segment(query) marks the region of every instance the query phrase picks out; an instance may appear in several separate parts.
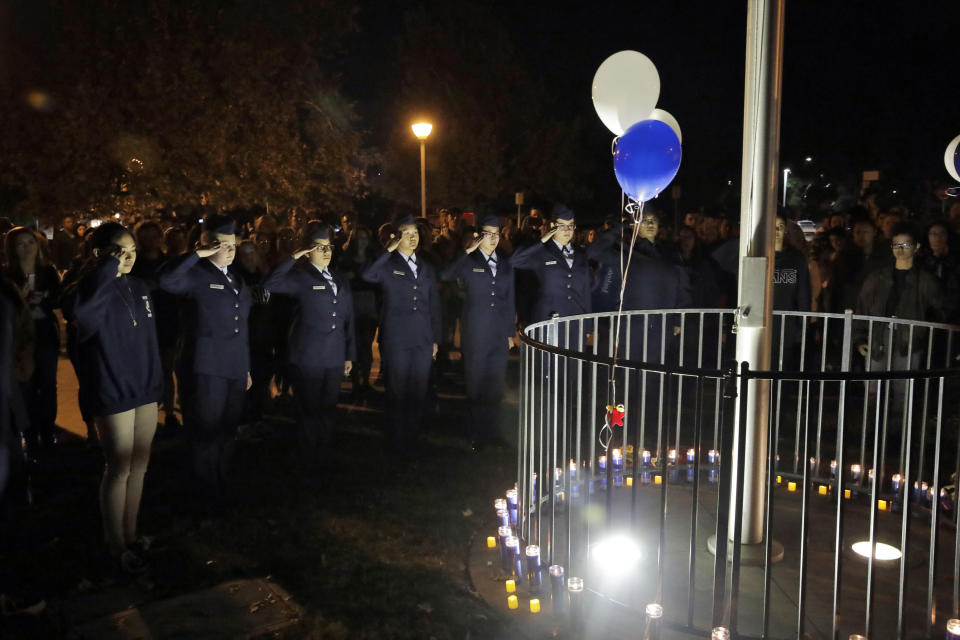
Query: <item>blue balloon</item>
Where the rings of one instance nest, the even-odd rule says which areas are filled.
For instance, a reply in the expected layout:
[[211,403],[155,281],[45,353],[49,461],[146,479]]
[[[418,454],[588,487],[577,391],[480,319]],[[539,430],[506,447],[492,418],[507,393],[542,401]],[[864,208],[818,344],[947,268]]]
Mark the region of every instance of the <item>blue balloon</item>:
[[617,179],[625,193],[631,198],[640,202],[648,201],[658,195],[675,177],[681,162],[681,145],[677,135],[669,125],[659,120],[644,120],[633,125],[619,138],[614,154],[614,168]]

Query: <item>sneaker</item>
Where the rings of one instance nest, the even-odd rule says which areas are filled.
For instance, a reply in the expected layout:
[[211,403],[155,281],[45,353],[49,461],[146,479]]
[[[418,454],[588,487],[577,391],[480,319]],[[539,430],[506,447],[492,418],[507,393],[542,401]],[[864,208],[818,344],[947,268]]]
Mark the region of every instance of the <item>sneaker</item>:
[[147,571],[149,566],[147,561],[140,555],[131,549],[124,550],[119,559],[120,568],[126,573],[132,575],[140,575]]

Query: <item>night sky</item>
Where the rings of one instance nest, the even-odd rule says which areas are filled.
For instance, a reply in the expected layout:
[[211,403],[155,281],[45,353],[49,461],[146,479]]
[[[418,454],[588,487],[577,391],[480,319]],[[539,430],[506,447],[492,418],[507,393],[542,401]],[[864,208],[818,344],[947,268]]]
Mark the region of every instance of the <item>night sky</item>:
[[[960,132],[960,103],[956,86],[960,65],[957,31],[960,20],[960,2],[877,3],[873,2],[787,2],[781,153],[783,166],[797,166],[806,155],[814,157],[819,171],[858,186],[861,170],[878,168],[889,182],[919,182],[922,177],[948,181],[941,157],[948,141]],[[684,188],[684,207],[709,203],[740,170],[746,10],[746,2],[618,2],[600,0],[588,2],[489,3],[520,54],[518,61],[541,79],[558,116],[569,119],[580,116],[591,126],[590,144],[579,151],[614,204],[620,196],[609,161],[610,134],[593,113],[590,90],[593,74],[605,57],[621,49],[636,49],[648,55],[658,67],[661,80],[660,106],[674,114],[683,129],[684,158],[677,180]],[[368,118],[374,144],[389,132],[391,83],[397,72],[390,64],[391,36],[407,3],[376,4],[360,11],[362,35],[345,67],[346,90]]]

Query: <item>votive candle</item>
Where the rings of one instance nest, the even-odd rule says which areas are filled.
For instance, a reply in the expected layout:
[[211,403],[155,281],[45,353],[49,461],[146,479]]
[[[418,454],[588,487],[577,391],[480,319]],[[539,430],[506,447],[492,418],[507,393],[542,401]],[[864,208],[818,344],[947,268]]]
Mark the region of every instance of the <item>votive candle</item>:
[[946,640],[960,640],[960,619],[953,618],[946,621]]
[[661,485],[662,483],[662,477],[659,473],[654,476],[654,484],[657,485]]
[[793,481],[789,481],[787,487],[788,485],[788,491],[793,492],[795,492],[797,486],[795,482]]
[[878,508],[881,512],[887,510],[887,501],[879,498],[878,503]]
[[675,464],[677,461],[677,453],[676,449],[670,449],[668,452],[668,463],[671,464]]
[[611,457],[614,471],[622,470],[622,465],[623,463],[621,450],[618,448],[614,448],[611,453]]
[[651,463],[651,452],[648,450],[643,450],[641,459],[644,466],[649,466]]
[[854,481],[856,481],[860,479],[862,472],[862,467],[858,464],[852,464],[850,468],[851,472],[851,476]]
[[530,613],[540,613],[540,602],[538,598],[534,598],[529,601]]
[[488,536],[487,539],[487,548],[489,549],[493,549],[497,548],[497,541],[496,537],[492,536]]
[[828,495],[828,489],[827,485],[819,485],[818,490],[819,495],[823,495],[824,496]]
[[711,464],[716,464],[719,459],[719,455],[717,451],[711,448],[708,452],[708,462]]
[[836,460],[831,460],[830,463],[830,470],[831,476],[836,476],[838,465]]
[[514,610],[518,609],[519,605],[518,599],[515,594],[510,594],[507,599],[509,609]]
[[551,565],[548,570],[551,584],[551,595],[554,611],[557,612],[563,610],[566,597],[564,590],[565,583],[564,578],[564,570],[563,566],[557,565]]
[[505,589],[508,594],[516,592],[516,585],[515,580],[511,579],[507,579],[505,582]]
[[542,586],[542,580],[540,558],[540,551],[538,545],[527,545],[525,552],[527,564],[527,579],[529,587],[532,593],[539,593]]
[[505,556],[506,560],[506,564],[503,568],[505,573],[509,575],[514,575],[518,578],[515,567],[515,557],[518,553],[519,539],[515,536],[512,535],[507,537],[505,543],[506,551]]
[[691,464],[694,463],[695,459],[696,453],[695,449],[691,448],[687,450],[686,454],[687,462]]
[[583,579],[578,577],[570,577],[567,581],[567,588],[570,606],[571,618],[574,628],[578,629],[582,626],[583,610],[583,592],[584,586]]
[[891,481],[892,491],[895,493],[899,493],[902,485],[902,475],[898,473],[892,475]]

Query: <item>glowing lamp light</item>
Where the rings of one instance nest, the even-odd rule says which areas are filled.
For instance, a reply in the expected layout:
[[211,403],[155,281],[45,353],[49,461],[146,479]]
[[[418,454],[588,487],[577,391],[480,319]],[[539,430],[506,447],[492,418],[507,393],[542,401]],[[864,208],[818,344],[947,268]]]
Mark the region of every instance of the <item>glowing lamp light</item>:
[[514,610],[518,609],[519,605],[518,599],[516,595],[512,594],[507,597],[508,607],[510,610]]
[[886,500],[880,499],[878,501],[878,509],[881,511],[886,511],[888,506],[888,504]]
[[671,464],[675,464],[677,461],[677,453],[676,449],[670,449],[668,452],[668,462]]
[[869,640],[867,637],[859,634],[850,634],[848,638],[848,640]]
[[411,128],[416,138],[420,140],[424,140],[431,134],[433,125],[431,123],[421,122],[411,124]]
[[633,565],[637,563],[642,556],[641,550],[633,539],[622,535],[615,535],[596,544],[592,552],[593,558],[606,574],[619,575],[629,571]]
[[714,627],[711,632],[711,640],[730,640],[730,633],[728,629],[724,627],[720,626],[718,627]]
[[661,605],[654,603],[646,605],[645,610],[646,614],[650,619],[655,620],[659,620],[663,615],[663,608]]
[[628,476],[626,479],[626,486],[628,487],[632,487],[633,485],[633,478],[632,476]]
[[662,475],[658,474],[654,476],[654,484],[657,485],[661,485],[662,483]]
[[818,490],[819,495],[823,495],[824,496],[828,495],[828,489],[827,485],[819,485]]
[[946,623],[946,636],[947,640],[956,640],[960,639],[960,619],[952,618],[954,619],[949,619]]
[[496,537],[491,536],[487,536],[487,548],[490,549],[495,549],[497,546],[497,541]]
[[[899,560],[902,556],[900,550],[888,544],[876,542],[873,556],[875,560],[886,561]],[[851,548],[857,554],[865,558],[870,558],[871,554],[870,545],[870,541],[861,541],[853,544]]]
[[695,449],[691,448],[686,451],[687,462],[692,464],[693,463],[695,459],[696,453]]
[[891,481],[892,485],[892,489],[894,493],[899,493],[901,487],[903,482],[902,475],[898,473],[893,475]]
[[511,579],[505,580],[505,588],[507,593],[516,593],[516,585],[515,580]]
[[776,480],[777,484],[782,484],[782,476],[778,475],[777,474]]
[[850,489],[845,489],[844,492],[844,498],[847,499],[851,499],[852,495],[852,493]]
[[862,467],[858,464],[853,464],[850,469],[851,471],[851,476],[854,481],[859,480],[862,473]]

